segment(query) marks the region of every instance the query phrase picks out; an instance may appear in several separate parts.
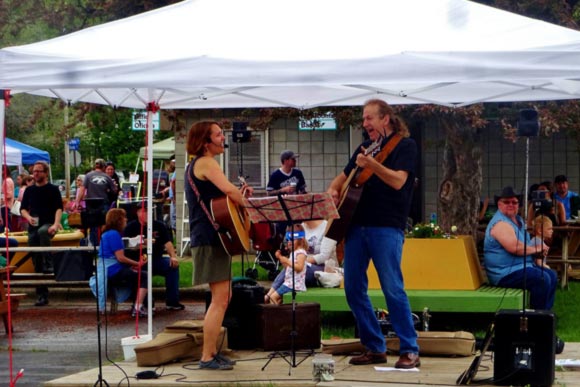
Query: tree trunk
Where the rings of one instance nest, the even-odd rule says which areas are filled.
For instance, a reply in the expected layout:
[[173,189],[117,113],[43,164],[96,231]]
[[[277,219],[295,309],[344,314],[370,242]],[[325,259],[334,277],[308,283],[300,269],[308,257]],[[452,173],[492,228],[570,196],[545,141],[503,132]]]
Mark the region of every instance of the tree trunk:
[[440,117],[440,124],[446,132],[446,139],[443,162],[443,178],[439,191],[439,200],[441,211],[441,215],[439,223],[445,232],[450,232],[453,225],[457,227],[457,234],[472,235],[476,239],[480,198],[482,183],[482,152],[475,129],[468,128],[457,121],[457,117],[449,116]]

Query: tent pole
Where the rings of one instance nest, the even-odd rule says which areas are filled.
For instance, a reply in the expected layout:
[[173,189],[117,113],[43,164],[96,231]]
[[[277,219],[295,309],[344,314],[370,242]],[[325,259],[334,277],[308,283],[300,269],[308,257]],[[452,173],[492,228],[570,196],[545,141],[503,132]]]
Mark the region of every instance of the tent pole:
[[[70,200],[70,157],[69,142],[68,129],[67,129],[66,134],[64,141],[64,150],[65,172],[65,197]],[[69,128],[68,127],[69,121],[69,110],[70,102],[67,102],[64,107],[63,112],[63,120],[65,128]]]
[[158,105],[154,101],[148,104],[147,114],[146,141],[146,153],[147,199],[147,255],[152,259],[148,259],[147,263],[148,269],[147,273],[148,281],[148,306],[148,335],[152,336],[152,305],[153,301],[152,292],[152,261],[153,253],[152,246],[153,206],[153,146],[152,148],[153,140],[153,115],[157,112],[153,109],[158,109]]
[[[9,91],[0,89],[0,161],[1,159],[0,165],[3,165],[5,154],[4,156],[5,148],[4,146],[5,142],[5,118],[6,98],[9,98]],[[3,187],[3,173],[0,173],[0,187]]]

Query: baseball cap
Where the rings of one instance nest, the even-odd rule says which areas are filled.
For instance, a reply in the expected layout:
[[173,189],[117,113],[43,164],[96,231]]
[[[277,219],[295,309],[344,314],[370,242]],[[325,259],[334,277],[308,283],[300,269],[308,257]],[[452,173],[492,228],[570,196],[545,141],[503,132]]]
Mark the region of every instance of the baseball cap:
[[283,162],[289,159],[295,159],[301,156],[299,154],[295,154],[293,151],[289,150],[284,150],[280,155],[281,162]]
[[567,182],[568,180],[566,176],[564,175],[557,175],[554,180],[555,183]]
[[100,167],[98,168],[104,169],[106,165],[106,163],[104,159],[99,158],[95,160],[95,166]]

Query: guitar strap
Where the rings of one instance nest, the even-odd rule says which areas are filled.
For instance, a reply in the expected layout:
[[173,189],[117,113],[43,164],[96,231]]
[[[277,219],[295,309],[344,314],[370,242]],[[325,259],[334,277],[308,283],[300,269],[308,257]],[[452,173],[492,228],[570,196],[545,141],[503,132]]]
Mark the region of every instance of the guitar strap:
[[[399,133],[395,133],[379,153],[375,156],[375,160],[382,164],[387,157],[403,138]],[[373,174],[372,170],[369,168],[364,168],[361,172],[356,179],[354,185],[358,187],[362,186]]]
[[193,180],[193,166],[197,159],[195,159],[189,164],[187,174],[189,183],[191,188],[192,188],[198,199],[198,202],[210,221],[215,230],[219,232],[220,228],[219,224],[214,220],[202,199],[200,194]]

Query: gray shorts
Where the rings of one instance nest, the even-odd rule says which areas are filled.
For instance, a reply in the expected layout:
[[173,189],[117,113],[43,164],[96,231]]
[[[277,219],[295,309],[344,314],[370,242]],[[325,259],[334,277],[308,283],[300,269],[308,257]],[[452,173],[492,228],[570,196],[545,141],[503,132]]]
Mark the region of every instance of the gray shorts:
[[218,246],[212,246],[208,245],[192,247],[191,249],[191,253],[193,261],[193,268],[192,281],[193,285],[198,285],[217,282],[231,279],[231,259],[221,244]]

